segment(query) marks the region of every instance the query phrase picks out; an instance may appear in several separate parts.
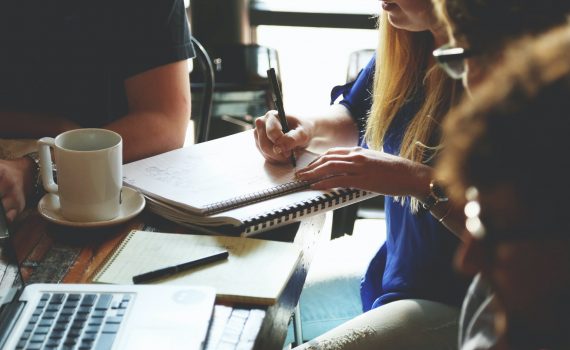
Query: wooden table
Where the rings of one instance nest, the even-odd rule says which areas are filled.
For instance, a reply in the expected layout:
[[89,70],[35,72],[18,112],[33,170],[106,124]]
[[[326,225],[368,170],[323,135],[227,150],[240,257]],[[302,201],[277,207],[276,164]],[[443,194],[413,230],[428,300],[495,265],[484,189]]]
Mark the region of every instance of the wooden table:
[[[27,284],[40,282],[57,283],[89,283],[92,274],[103,262],[113,249],[133,229],[183,233],[189,230],[166,221],[151,213],[145,211],[137,217],[126,223],[113,227],[93,229],[64,227],[46,222],[34,209],[29,209],[23,214],[23,218],[12,227],[17,254],[23,277]],[[290,225],[256,236],[265,239],[294,242],[302,248],[302,256],[287,286],[276,304],[267,308],[265,317],[253,348],[266,350],[282,349],[291,316],[298,302],[315,248],[323,227],[325,215],[320,214],[306,219],[300,223]],[[253,307],[245,305],[229,305],[233,307]]]

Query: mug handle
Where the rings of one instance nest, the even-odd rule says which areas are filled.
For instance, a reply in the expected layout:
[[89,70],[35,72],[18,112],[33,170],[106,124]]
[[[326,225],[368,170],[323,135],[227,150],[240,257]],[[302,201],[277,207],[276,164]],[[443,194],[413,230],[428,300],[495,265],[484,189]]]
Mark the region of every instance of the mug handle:
[[55,182],[53,176],[53,168],[51,158],[52,160],[51,154],[50,147],[55,147],[55,139],[50,137],[45,137],[38,140],[38,149],[40,165],[41,176],[44,189],[48,192],[57,194],[58,190],[58,186]]

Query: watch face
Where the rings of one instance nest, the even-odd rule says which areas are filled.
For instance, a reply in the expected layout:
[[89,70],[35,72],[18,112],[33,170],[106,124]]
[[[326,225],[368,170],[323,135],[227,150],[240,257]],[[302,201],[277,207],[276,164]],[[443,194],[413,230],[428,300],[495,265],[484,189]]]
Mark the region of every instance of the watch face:
[[439,201],[444,201],[448,200],[448,198],[445,192],[441,186],[434,182],[433,181],[430,185],[431,191],[433,196]]
[[430,210],[436,205],[440,202],[444,202],[448,201],[448,197],[442,187],[437,184],[433,179],[429,185],[430,191],[429,196],[422,202],[423,206],[426,210]]

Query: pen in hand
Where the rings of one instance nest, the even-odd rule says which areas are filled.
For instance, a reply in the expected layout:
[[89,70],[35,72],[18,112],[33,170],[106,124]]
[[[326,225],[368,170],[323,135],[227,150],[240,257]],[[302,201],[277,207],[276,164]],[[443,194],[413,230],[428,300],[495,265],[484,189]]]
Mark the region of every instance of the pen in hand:
[[210,263],[222,260],[227,259],[229,255],[228,251],[224,251],[208,256],[187,262],[181,264],[170,266],[152,271],[137,275],[133,276],[132,279],[134,284],[138,284],[150,281],[156,279],[169,276],[182,271],[185,271],[191,268],[196,267],[202,266]]
[[[282,130],[285,134],[290,131],[285,114],[281,90],[279,86],[274,68],[270,68],[267,72],[269,79],[270,79],[273,91],[275,97],[274,102],[276,106],[278,112],[278,116],[281,124]],[[294,152],[292,150],[290,160],[293,167],[296,167],[296,160]]]

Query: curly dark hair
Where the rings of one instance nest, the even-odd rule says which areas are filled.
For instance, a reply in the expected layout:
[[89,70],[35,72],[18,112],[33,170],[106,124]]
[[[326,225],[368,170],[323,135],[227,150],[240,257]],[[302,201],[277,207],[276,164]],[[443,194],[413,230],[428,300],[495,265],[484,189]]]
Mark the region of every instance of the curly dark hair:
[[527,34],[535,35],[553,27],[567,22],[570,11],[570,1],[563,0],[438,0],[432,0],[441,10],[446,20],[450,24],[451,34],[457,40],[459,44],[481,52],[491,52],[499,50],[509,41]]
[[570,26],[564,25],[534,39],[527,38],[518,42],[505,52],[505,59],[482,84],[475,89],[472,100],[466,100],[450,112],[443,125],[445,145],[437,166],[437,174],[449,187],[450,195],[460,201],[464,200],[465,190],[472,185],[483,190],[490,190],[505,185],[512,186],[520,201],[535,213],[537,218],[551,220],[555,222],[566,222],[570,211],[570,149],[569,145],[570,133]]

